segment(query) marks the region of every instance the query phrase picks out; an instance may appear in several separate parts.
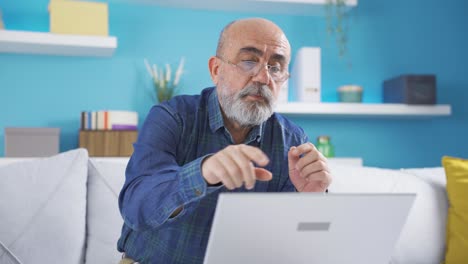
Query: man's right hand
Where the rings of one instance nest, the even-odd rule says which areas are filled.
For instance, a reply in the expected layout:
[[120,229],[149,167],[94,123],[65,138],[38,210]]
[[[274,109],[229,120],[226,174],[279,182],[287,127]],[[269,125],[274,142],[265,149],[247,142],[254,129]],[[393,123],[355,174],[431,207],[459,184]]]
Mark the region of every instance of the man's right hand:
[[253,163],[263,167],[267,165],[269,161],[268,157],[258,148],[242,144],[238,145],[231,145],[218,152],[212,156],[204,160],[202,164],[202,174],[208,184],[213,185],[221,183],[227,188],[231,190],[241,187],[245,182],[245,186],[248,190],[253,188],[256,180],[264,181],[268,181],[272,179],[272,173],[262,168],[258,168],[254,167]]

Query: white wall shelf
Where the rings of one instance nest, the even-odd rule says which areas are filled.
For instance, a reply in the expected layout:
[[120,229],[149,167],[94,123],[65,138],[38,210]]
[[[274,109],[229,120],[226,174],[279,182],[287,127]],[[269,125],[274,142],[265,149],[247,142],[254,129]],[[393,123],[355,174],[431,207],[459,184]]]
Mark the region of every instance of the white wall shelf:
[[291,102],[284,104],[279,104],[275,111],[281,114],[296,115],[332,116],[370,116],[407,117],[426,117],[447,116],[451,115],[451,105],[418,105],[396,104],[378,104],[356,103],[313,103]]
[[68,35],[39,32],[19,31],[9,30],[0,30],[0,53],[40,54],[78,56],[96,56],[100,57],[111,56],[117,47],[117,38],[111,36],[107,37],[97,36]]
[[[325,13],[324,6],[328,0],[221,0],[200,0],[196,1],[188,0],[113,0],[116,1],[126,1],[134,3],[136,2],[144,4],[153,4],[163,6],[179,8],[186,8],[212,10],[233,11],[249,12],[270,13],[296,15],[322,15]],[[357,5],[358,0],[346,0],[346,4],[349,10]]]

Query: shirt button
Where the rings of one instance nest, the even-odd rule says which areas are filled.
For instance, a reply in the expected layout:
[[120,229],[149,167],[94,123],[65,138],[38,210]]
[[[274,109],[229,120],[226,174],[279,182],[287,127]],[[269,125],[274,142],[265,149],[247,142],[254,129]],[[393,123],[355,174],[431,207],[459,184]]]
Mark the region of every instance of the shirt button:
[[195,190],[195,195],[198,196],[199,196],[203,193],[198,189]]

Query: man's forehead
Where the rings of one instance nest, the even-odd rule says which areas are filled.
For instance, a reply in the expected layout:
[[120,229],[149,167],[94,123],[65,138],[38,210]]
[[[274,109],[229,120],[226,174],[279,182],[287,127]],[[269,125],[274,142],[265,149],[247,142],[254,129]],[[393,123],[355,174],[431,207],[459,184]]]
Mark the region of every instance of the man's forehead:
[[290,53],[290,46],[288,41],[282,30],[272,22],[262,19],[250,19],[233,23],[227,30],[226,35],[226,43],[229,50],[225,51],[226,52],[233,56],[240,53],[245,52],[260,53],[248,48],[253,47],[264,54],[269,53],[273,53],[280,54],[286,57],[288,57]]
[[229,36],[229,41],[236,44],[236,48],[239,49],[250,46],[255,47],[260,50],[264,52],[267,50],[285,50],[285,51],[289,50],[289,43],[285,35],[281,32],[257,32],[257,33],[247,30],[246,31],[237,33],[237,32]]

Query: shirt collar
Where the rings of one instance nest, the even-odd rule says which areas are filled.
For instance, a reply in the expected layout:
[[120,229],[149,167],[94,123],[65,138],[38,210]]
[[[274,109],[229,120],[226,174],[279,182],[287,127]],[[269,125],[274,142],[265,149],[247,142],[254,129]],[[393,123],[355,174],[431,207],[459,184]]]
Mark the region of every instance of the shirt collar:
[[209,118],[209,122],[210,128],[213,133],[217,131],[220,128],[224,126],[223,118],[221,112],[217,94],[216,86],[214,88],[208,99],[208,107],[209,113],[208,111]]
[[264,123],[263,123],[259,125],[252,128],[252,129],[249,133],[245,141],[246,144],[248,144],[253,141],[260,142],[261,136],[263,131]]
[[[215,86],[208,99],[209,121],[210,128],[213,133],[222,127],[224,127],[224,122],[221,111],[219,103],[218,98],[216,87]],[[245,142],[248,143],[255,140],[258,142],[260,141],[264,126],[265,122],[261,124],[252,128],[247,137]]]

